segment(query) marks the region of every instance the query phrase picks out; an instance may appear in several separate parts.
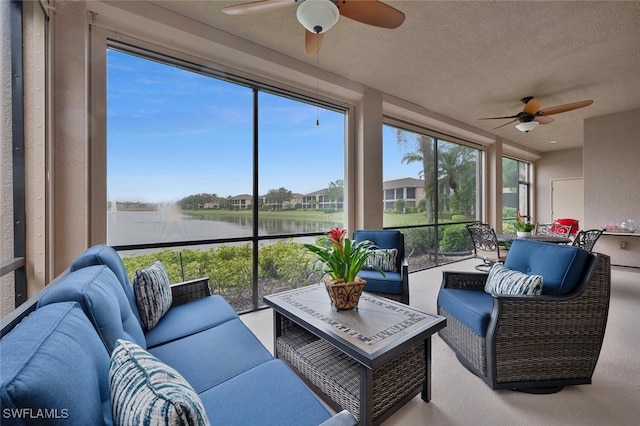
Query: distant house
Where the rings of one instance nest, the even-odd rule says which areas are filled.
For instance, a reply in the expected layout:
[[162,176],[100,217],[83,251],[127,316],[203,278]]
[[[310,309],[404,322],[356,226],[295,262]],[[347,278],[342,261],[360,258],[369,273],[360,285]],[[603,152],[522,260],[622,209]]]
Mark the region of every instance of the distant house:
[[253,197],[248,194],[242,194],[235,196],[231,197],[229,200],[230,205],[235,209],[239,210],[248,209],[252,205],[252,201]]
[[330,199],[326,196],[328,189],[327,188],[320,190],[304,195],[302,204],[304,209],[343,209],[343,201],[337,201]]
[[405,200],[405,207],[417,207],[420,200],[425,199],[424,181],[419,179],[409,178],[401,178],[403,179],[390,180],[383,183],[383,202],[384,210],[394,210],[394,205],[397,200]]

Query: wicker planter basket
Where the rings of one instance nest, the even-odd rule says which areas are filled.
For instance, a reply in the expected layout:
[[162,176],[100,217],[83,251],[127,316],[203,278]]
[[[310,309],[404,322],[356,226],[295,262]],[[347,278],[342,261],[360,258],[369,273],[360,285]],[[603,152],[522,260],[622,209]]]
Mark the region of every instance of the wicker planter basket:
[[332,304],[337,310],[342,310],[351,309],[357,306],[364,287],[366,285],[366,281],[356,275],[355,281],[353,282],[334,281],[329,277],[325,277],[324,281],[326,289]]

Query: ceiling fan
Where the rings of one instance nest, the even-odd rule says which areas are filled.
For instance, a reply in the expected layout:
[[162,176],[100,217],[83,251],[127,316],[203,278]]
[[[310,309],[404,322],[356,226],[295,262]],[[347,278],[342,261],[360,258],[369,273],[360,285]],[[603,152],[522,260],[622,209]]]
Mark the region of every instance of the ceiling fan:
[[297,14],[298,21],[305,27],[305,54],[310,55],[317,54],[321,45],[323,34],[337,22],[340,15],[365,24],[386,28],[396,28],[402,24],[405,18],[402,12],[377,0],[262,0],[222,8],[223,12],[231,15],[250,14],[276,9],[298,3]]
[[594,100],[586,100],[557,106],[541,109],[542,100],[534,97],[526,97],[521,100],[525,105],[522,111],[517,114],[512,116],[496,117],[481,118],[482,120],[501,119],[514,119],[493,129],[494,130],[508,125],[516,121],[521,122],[515,126],[519,131],[528,132],[534,128],[539,124],[550,124],[555,120],[549,116],[585,107],[592,104]]

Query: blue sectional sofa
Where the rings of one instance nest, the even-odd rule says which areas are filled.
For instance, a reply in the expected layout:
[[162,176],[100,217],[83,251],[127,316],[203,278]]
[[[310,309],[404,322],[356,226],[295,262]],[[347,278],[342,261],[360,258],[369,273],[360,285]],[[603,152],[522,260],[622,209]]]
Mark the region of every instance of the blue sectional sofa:
[[[144,331],[132,287],[121,259],[113,249],[105,245],[93,246],[73,262],[68,272],[59,277],[38,295],[36,308],[0,340],[1,406],[2,424],[38,424],[109,425],[119,423],[114,417],[114,349],[127,343],[138,348],[163,368],[175,372],[197,396],[191,402],[205,411],[209,424],[232,425],[353,425],[357,420],[346,411],[333,415],[286,365],[272,356],[222,297],[208,294],[208,287],[200,282],[193,283],[198,291],[186,290],[189,284],[175,287],[174,303],[153,328]],[[194,300],[186,301],[184,294],[190,291],[196,296]],[[143,375],[153,376],[143,369]]]

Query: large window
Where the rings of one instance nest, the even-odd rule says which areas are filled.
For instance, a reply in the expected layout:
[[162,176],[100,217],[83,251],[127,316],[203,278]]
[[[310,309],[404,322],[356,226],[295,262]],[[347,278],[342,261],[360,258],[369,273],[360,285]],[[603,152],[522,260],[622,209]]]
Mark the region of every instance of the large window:
[[517,219],[518,210],[525,220],[532,221],[532,213],[530,210],[531,190],[530,173],[530,165],[529,163],[506,157],[503,157],[503,175],[502,179],[503,185],[503,231],[507,233],[516,233],[515,223]]
[[478,205],[481,196],[481,192],[482,150],[421,132],[384,124],[383,133],[383,153],[384,227],[403,229],[408,251],[414,258],[410,265],[424,265],[424,256],[435,264],[444,259],[443,254],[466,253],[470,251],[470,243],[464,223],[480,219]]
[[344,223],[343,205],[345,132],[346,114],[345,110],[237,78],[218,75],[214,70],[198,69],[174,59],[136,55],[128,51],[112,48],[108,50],[107,159],[108,228],[106,241],[120,250],[130,273],[152,261],[147,252],[171,265],[172,281],[209,275],[211,290],[225,296],[240,311],[258,308],[264,294],[304,284],[308,272],[301,242],[312,242],[316,236]]

